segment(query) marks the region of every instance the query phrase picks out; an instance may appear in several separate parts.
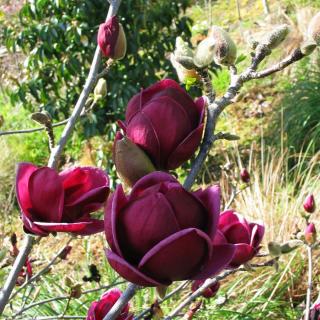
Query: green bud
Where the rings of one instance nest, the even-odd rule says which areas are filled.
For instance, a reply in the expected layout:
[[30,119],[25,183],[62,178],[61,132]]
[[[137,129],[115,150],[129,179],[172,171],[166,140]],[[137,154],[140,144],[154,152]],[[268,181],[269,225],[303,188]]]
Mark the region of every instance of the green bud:
[[303,241],[299,240],[289,240],[281,245],[281,252],[282,254],[286,254],[291,252],[293,251],[302,245],[303,245]]
[[272,241],[268,243],[268,250],[271,256],[276,257],[280,256],[282,252],[281,253],[281,248],[280,244],[279,244],[276,242]]
[[195,79],[194,83],[195,82],[198,80],[199,80],[199,76],[195,69],[188,69],[184,67],[181,63],[177,62],[176,58],[173,53],[172,55],[171,53],[170,60],[171,62],[176,71],[180,82],[185,83],[189,80],[187,79]]
[[36,112],[32,114],[31,115],[31,119],[36,122],[40,124],[45,126],[51,124],[52,120],[50,115],[47,111],[44,111],[40,112]]
[[306,56],[310,55],[315,50],[317,46],[317,44],[313,41],[309,41],[302,43],[302,44],[300,48],[301,52]]
[[214,51],[215,43],[213,38],[209,37],[200,42],[197,47],[194,56],[194,63],[197,67],[202,68],[203,68],[211,64],[214,60]]
[[97,101],[105,97],[106,97],[107,93],[107,82],[104,78],[100,78],[97,83],[94,90],[94,101]]
[[65,285],[70,288],[73,286],[73,281],[70,277],[66,276],[64,280]]
[[308,37],[314,41],[319,47],[320,45],[320,12],[318,12],[311,20],[309,25],[308,28]]
[[274,49],[277,47],[284,41],[288,34],[290,30],[289,26],[285,24],[279,26],[274,28],[271,32],[264,37],[260,43],[267,46],[270,49]]
[[212,38],[214,41],[214,59],[217,64],[229,66],[234,64],[237,56],[237,48],[235,44],[227,32],[221,28],[217,26],[212,26],[208,33],[208,37]]

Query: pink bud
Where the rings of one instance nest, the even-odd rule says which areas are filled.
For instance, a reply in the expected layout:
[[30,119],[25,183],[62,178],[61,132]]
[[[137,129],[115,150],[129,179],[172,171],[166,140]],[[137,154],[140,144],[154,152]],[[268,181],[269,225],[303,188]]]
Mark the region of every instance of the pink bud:
[[316,240],[316,229],[314,223],[311,223],[306,227],[305,232],[305,239],[308,244],[314,244]]
[[[215,296],[218,291],[220,287],[220,283],[218,282],[215,283],[207,288],[202,292],[202,296],[206,298],[210,298]],[[195,280],[196,281],[193,281],[191,289],[193,293],[194,292],[198,289],[204,284],[205,280]]]
[[250,180],[250,175],[246,168],[243,168],[240,173],[240,177],[241,179],[244,183],[248,183]]
[[316,208],[313,194],[311,194],[307,196],[303,204],[303,206],[306,212],[311,213],[313,213],[315,211],[315,207]]

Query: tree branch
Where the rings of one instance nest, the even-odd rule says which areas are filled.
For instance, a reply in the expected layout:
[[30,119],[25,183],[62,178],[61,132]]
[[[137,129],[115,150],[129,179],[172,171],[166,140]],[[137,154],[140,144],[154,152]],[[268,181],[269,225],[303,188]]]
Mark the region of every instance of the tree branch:
[[309,320],[310,316],[311,295],[312,293],[312,247],[311,245],[307,245],[308,261],[308,283],[306,299],[305,318],[303,319],[308,320]]

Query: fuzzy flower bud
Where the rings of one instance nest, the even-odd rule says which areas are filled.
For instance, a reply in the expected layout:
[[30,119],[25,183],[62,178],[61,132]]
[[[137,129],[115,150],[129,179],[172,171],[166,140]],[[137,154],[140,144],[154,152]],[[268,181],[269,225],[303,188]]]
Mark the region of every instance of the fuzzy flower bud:
[[122,59],[125,55],[127,46],[126,37],[122,26],[119,22],[117,17],[113,15],[113,17],[109,19],[104,23],[100,25],[98,33],[98,44],[104,56],[117,60]]
[[135,182],[147,174],[152,172],[156,170],[153,164],[149,158],[146,154],[140,147],[135,144],[128,138],[124,136],[119,132],[116,135],[113,150],[113,155],[114,161],[118,174],[120,178],[126,185],[131,187]]
[[242,182],[247,183],[251,182],[250,181],[250,175],[246,168],[242,168],[241,172],[240,173],[240,177],[242,181]]
[[194,62],[197,67],[202,68],[203,68],[211,64],[214,60],[214,54],[215,42],[213,38],[212,37],[208,37],[200,42],[197,47],[194,56]]
[[106,97],[107,93],[107,83],[105,79],[104,78],[100,78],[97,83],[94,90],[94,100],[97,101],[105,97]]
[[317,45],[320,46],[320,12],[318,12],[312,19],[308,27],[308,37],[309,37],[316,42]]
[[309,213],[313,213],[315,211],[315,207],[316,208],[313,194],[311,194],[307,196],[303,204],[304,210]]
[[310,245],[315,243],[317,238],[317,234],[316,229],[314,223],[311,223],[306,227],[305,232],[305,241]]
[[284,24],[275,28],[271,33],[267,34],[265,38],[260,43],[265,45],[270,49],[274,49],[277,47],[284,41],[288,34],[290,30],[288,25]]
[[221,28],[217,26],[212,26],[210,30],[209,29],[208,37],[213,39],[215,44],[214,51],[214,59],[217,64],[230,66],[229,65],[234,65],[237,55],[237,48],[235,44],[227,32]]
[[303,43],[302,44],[300,48],[301,52],[306,56],[310,55],[315,50],[317,46],[317,44],[313,41],[307,41]]

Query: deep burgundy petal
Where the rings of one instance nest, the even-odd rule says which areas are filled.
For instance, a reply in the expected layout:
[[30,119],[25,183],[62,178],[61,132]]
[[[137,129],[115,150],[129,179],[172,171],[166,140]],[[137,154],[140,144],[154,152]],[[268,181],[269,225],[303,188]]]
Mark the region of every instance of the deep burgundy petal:
[[64,200],[64,193],[62,184],[58,174],[52,169],[47,167],[43,167],[33,172],[30,177],[28,186],[30,198],[32,205],[32,214],[35,220],[45,222],[53,222],[57,223],[61,221],[62,217],[63,206]]
[[199,229],[204,231],[206,226],[208,222],[208,211],[198,199],[198,198],[192,195],[192,193],[187,192],[181,185],[175,184],[165,192],[165,196],[171,205],[179,225],[180,229],[195,228]]
[[193,194],[197,197],[198,197],[206,208],[208,212],[209,216],[208,224],[208,228],[207,232],[210,238],[213,240],[215,236],[218,225],[219,220],[220,209],[220,187],[216,185],[207,188],[204,190],[199,190]]
[[97,42],[104,56],[110,57],[114,57],[114,52],[119,33],[119,27],[118,18],[115,16],[113,16],[104,23],[100,25],[98,32]]
[[31,201],[29,195],[28,185],[31,174],[38,169],[38,167],[30,163],[19,163],[17,168],[16,181],[16,189],[17,199],[20,207],[23,214],[27,215],[30,220],[31,216],[29,212],[29,209],[31,209]]
[[122,185],[118,185],[113,195],[108,199],[107,205],[105,209],[104,222],[104,226],[106,238],[109,245],[111,249],[119,255],[122,256],[122,255],[118,241],[117,234],[117,221],[121,210],[127,203],[127,199],[125,195],[123,190]]
[[50,233],[48,231],[44,230],[39,226],[35,225],[26,215],[22,214],[22,216],[21,216],[25,231],[25,232],[41,236],[46,236]]
[[178,232],[174,234],[162,241],[154,247],[144,256],[139,265],[139,270],[147,274],[161,282],[189,279],[192,275],[196,273],[210,256],[212,247],[210,240],[206,234],[199,230],[190,228]]
[[167,282],[162,283],[155,281],[157,280],[152,279],[139,271],[138,269],[131,265],[126,262],[126,261],[116,254],[109,250],[107,250],[106,253],[108,261],[112,268],[121,276],[126,280],[141,286],[153,286],[168,285],[171,283]]
[[127,125],[126,130],[126,134],[129,139],[134,143],[141,147],[150,157],[153,161],[155,165],[159,165],[161,161],[160,154],[160,145],[157,133],[154,128],[152,123],[148,117],[142,113],[139,113],[131,119],[131,120]]
[[234,256],[231,261],[230,264],[231,267],[237,267],[244,263],[245,263],[252,259],[255,253],[255,251],[253,247],[247,244],[243,243],[240,243],[235,245],[236,250]]
[[234,224],[224,232],[223,231],[224,235],[229,243],[237,244],[238,243],[243,243],[250,244],[251,235],[242,223],[237,223],[235,224]]
[[195,104],[198,111],[199,117],[198,116],[199,121],[198,124],[201,124],[203,122],[205,113],[205,108],[208,103],[208,98],[205,96],[201,96],[203,97],[200,97],[195,100]]
[[261,224],[255,223],[251,223],[250,222],[249,227],[251,230],[251,237],[250,244],[254,247],[258,247],[260,244],[263,238],[265,231],[265,227]]
[[228,242],[223,233],[219,230],[217,230],[213,241],[213,245],[217,245],[228,244]]
[[155,171],[145,176],[137,181],[133,187],[130,194],[129,199],[130,200],[132,200],[142,195],[144,190],[157,184],[159,184],[163,182],[171,182],[176,183],[180,185],[176,179],[171,175],[167,173],[159,171]]
[[190,133],[183,141],[179,143],[177,147],[173,150],[171,154],[169,155],[168,160],[166,167],[168,170],[172,170],[178,167],[187,160],[191,158],[200,144],[202,137],[204,125],[200,124],[197,128]]
[[130,261],[137,263],[144,254],[161,241],[179,230],[179,226],[174,213],[170,205],[162,193],[154,193],[138,199],[129,203],[121,212],[118,217],[117,230],[118,238],[123,256]]
[[221,245],[214,245],[211,257],[209,260],[203,267],[192,279],[195,280],[204,280],[217,274],[225,268],[227,267],[233,257],[235,253],[235,246],[230,244],[223,244]]
[[242,215],[238,213],[233,210],[229,210],[225,211],[220,214],[219,223],[219,229],[223,232],[225,232],[235,224],[239,223],[243,224],[243,227],[246,228],[248,233],[251,233],[251,231],[248,224],[246,220]]

